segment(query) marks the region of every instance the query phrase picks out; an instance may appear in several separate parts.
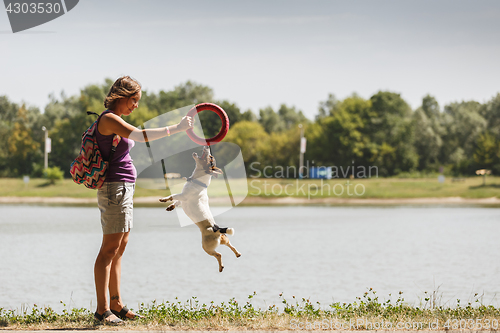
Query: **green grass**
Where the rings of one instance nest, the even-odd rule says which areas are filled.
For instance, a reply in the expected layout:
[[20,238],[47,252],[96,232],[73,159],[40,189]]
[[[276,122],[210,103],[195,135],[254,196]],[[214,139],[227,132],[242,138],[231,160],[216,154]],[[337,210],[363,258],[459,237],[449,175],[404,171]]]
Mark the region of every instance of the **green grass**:
[[303,180],[271,179],[249,179],[250,195],[278,197],[293,196],[297,197],[326,198],[330,197],[339,198],[356,198],[360,199],[371,198],[385,199],[408,198],[458,197],[469,198],[483,198],[500,197],[500,177],[487,177],[486,186],[482,186],[482,177],[470,177],[458,182],[448,179],[442,184],[438,182],[436,178],[416,179],[383,178],[361,179]]
[[[471,301],[464,305],[457,301],[456,305],[447,307],[437,305],[436,293],[426,294],[418,306],[409,305],[405,303],[402,293],[397,294],[395,300],[390,294],[388,299],[381,300],[371,288],[353,303],[334,303],[324,306],[305,298],[288,300],[280,293],[281,303],[271,305],[264,309],[254,307],[252,300],[256,294],[250,295],[245,302],[239,303],[234,298],[220,304],[201,304],[195,297],[185,302],[180,301],[159,303],[154,301],[148,305],[142,304],[136,311],[146,318],[135,321],[130,321],[119,327],[126,330],[276,330],[304,329],[315,330],[333,329],[356,330],[430,330],[460,329],[475,330],[497,330],[500,325],[500,308],[490,305],[482,305],[477,294],[472,297]],[[0,309],[0,328],[25,330],[34,329],[95,329],[97,325],[94,321],[92,311],[85,309],[72,309],[57,313],[49,307],[41,308],[35,305],[31,309],[25,308],[19,311]]]
[[[96,198],[97,194],[96,190],[89,189],[81,185],[76,184],[70,179],[65,179],[57,181],[53,186],[45,179],[30,179],[29,183],[25,184],[22,179],[10,178],[0,178],[0,187],[2,190],[0,196],[34,197],[60,197],[83,198]],[[135,195],[136,197],[147,196],[156,196],[160,197],[165,195],[169,191],[154,189],[145,189],[138,186]]]
[[[500,177],[489,176],[486,180],[486,186],[482,185],[483,177],[476,177],[464,178],[463,181],[454,182],[449,178],[442,184],[435,178],[405,179],[398,178],[346,179],[321,180],[269,179],[264,178],[233,180],[230,187],[234,195],[244,195],[244,189],[249,188],[248,197],[271,197],[330,198],[356,198],[360,199],[371,198],[389,199],[404,198],[462,197],[467,198],[483,198],[500,197]],[[0,178],[1,196],[32,197],[53,197],[96,198],[96,191],[74,183],[69,179],[59,180],[53,186],[44,179],[32,179],[25,185],[22,179],[6,178]],[[163,181],[141,180],[137,183],[135,197],[162,197],[170,194]],[[209,189],[209,194],[211,198],[227,196],[227,185],[221,180],[213,181]],[[173,186],[176,190],[180,190],[184,180],[169,180],[169,185]]]

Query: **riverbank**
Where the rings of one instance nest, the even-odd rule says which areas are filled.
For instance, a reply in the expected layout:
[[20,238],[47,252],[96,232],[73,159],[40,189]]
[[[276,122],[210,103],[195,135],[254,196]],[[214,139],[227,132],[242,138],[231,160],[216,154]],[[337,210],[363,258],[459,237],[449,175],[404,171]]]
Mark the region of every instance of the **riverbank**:
[[[212,330],[208,329],[194,330],[172,330],[168,328],[167,329],[157,330],[148,329],[140,330],[142,332],[162,332],[167,331],[170,333],[226,333],[229,331],[223,330]],[[53,332],[53,329],[42,329],[40,330],[9,330],[9,333],[16,333],[20,332],[25,333],[44,333]],[[252,330],[253,333],[269,333],[273,332],[288,333],[297,332],[297,329],[293,330],[264,330],[261,329],[257,330]],[[96,331],[96,329],[83,330],[69,329],[63,329],[67,333],[92,333]],[[435,332],[435,330],[431,330],[403,330],[407,333],[430,333]],[[469,333],[477,332],[477,330],[446,330],[447,333]],[[139,331],[124,327],[125,328],[119,328],[113,327],[113,331],[128,332],[135,332]],[[347,331],[342,329],[337,330],[321,329],[324,332],[336,332],[341,333]],[[240,333],[248,332],[250,330],[242,329],[232,329],[231,332]],[[394,330],[376,330],[377,333],[387,333],[394,332]],[[356,331],[362,331],[361,329]]]
[[[229,331],[217,331],[205,329],[206,330],[184,330],[186,331],[163,329],[165,330],[155,330],[148,329],[144,330],[141,330],[141,332],[162,332],[167,331],[170,333],[226,333]],[[34,331],[32,330],[9,330],[9,333],[16,333],[20,332],[25,333],[43,333],[54,332],[50,329],[45,330],[41,330]],[[287,333],[297,332],[297,330],[252,330],[253,333],[270,333],[274,332]],[[95,329],[89,330],[77,330],[67,329],[66,332],[71,333],[92,333],[96,331]],[[447,333],[469,333],[477,332],[477,330],[446,330]],[[436,330],[406,330],[403,332],[410,333],[430,333]],[[113,331],[128,332],[136,332],[139,330],[132,330],[129,328],[113,328]],[[344,330],[331,330],[321,329],[322,332],[336,332],[341,333],[346,331]],[[394,330],[377,330],[377,333],[387,333],[394,332]],[[234,329],[230,332],[248,332],[248,330],[244,329]],[[0,327],[0,331],[2,330]]]
[[462,305],[458,302],[455,307],[444,307],[436,304],[435,294],[428,295],[419,306],[411,306],[405,303],[401,292],[395,299],[381,300],[371,288],[353,303],[333,303],[325,307],[308,299],[286,299],[280,293],[281,305],[269,305],[267,309],[255,308],[252,304],[253,295],[249,295],[246,303],[240,304],[234,298],[220,304],[200,304],[195,297],[185,302],[173,302],[142,304],[135,312],[145,317],[138,320],[125,322],[118,326],[102,325],[94,321],[92,311],[85,309],[69,309],[60,314],[48,307],[40,308],[35,305],[31,308],[20,311],[0,309],[0,330],[18,331],[45,330],[75,330],[166,331],[289,331],[306,330],[357,331],[361,330],[392,331],[451,331],[455,330],[466,331],[498,331],[500,324],[500,308],[480,304],[477,295],[468,304]]
[[[245,206],[250,206],[257,205],[261,206],[270,205],[367,205],[471,205],[494,206],[500,206],[500,198],[495,197],[489,198],[433,197],[435,198],[389,198],[385,199],[377,198],[317,198],[283,197],[266,197],[248,196],[238,205]],[[0,204],[32,204],[55,205],[97,205],[96,198],[47,197],[26,197],[8,196],[6,197],[0,197]],[[151,207],[162,207],[166,204],[158,202],[158,197],[135,197],[134,204],[138,207],[144,206]],[[228,203],[227,198],[219,198],[210,198],[210,204],[214,206],[222,206]]]

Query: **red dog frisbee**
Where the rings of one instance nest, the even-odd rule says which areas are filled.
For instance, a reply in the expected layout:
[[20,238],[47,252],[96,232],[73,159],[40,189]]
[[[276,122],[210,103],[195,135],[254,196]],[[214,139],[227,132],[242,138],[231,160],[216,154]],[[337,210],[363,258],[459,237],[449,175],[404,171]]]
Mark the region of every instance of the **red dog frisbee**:
[[198,113],[206,110],[215,112],[220,118],[222,123],[221,129],[217,135],[211,138],[206,139],[200,137],[194,133],[193,129],[188,129],[186,132],[190,139],[194,142],[202,146],[214,144],[222,140],[226,135],[229,129],[229,119],[227,115],[223,109],[219,106],[215,104],[211,103],[201,103],[192,108],[186,115],[194,118],[194,116]]

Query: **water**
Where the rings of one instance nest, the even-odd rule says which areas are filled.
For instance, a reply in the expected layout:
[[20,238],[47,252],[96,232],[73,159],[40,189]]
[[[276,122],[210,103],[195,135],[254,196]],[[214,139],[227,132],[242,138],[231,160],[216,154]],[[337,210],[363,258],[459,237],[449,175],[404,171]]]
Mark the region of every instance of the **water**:
[[[165,212],[164,208],[136,208],[134,214],[135,225],[123,260],[122,275],[122,297],[129,307],[136,308],[141,302],[186,300],[195,295],[202,302],[222,302],[234,297],[241,302],[256,290],[255,306],[280,304],[279,293],[283,292],[286,299],[306,297],[325,306],[335,301],[352,302],[372,287],[382,299],[401,292],[409,304],[418,304],[426,292],[437,291],[441,305],[456,305],[456,300],[471,301],[475,292],[483,296],[482,303],[498,305],[500,293],[500,245],[498,238],[500,227],[500,209],[472,207],[345,207],[291,206],[287,207],[238,207],[217,217],[218,225],[235,227],[236,234],[230,237],[231,242],[243,255],[237,259],[228,247],[219,247],[226,269],[219,274],[217,260],[202,251],[199,229],[194,226],[180,228],[174,213]],[[24,305],[49,305],[56,309],[62,308],[61,299],[67,306],[95,308],[95,293],[93,277],[93,266],[102,238],[98,208],[3,205],[0,209],[0,308],[18,309]]]

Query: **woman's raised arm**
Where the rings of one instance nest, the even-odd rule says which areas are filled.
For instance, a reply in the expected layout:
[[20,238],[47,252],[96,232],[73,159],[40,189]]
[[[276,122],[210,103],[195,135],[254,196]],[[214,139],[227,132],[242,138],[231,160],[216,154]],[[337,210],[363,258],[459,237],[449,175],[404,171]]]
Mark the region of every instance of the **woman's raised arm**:
[[164,127],[149,129],[143,129],[141,130],[127,123],[120,117],[112,113],[107,113],[100,118],[98,129],[101,135],[106,135],[117,134],[122,137],[128,138],[137,142],[144,142],[153,141],[167,136],[173,134],[185,131],[190,128],[193,128],[194,118],[186,116],[177,124]]

